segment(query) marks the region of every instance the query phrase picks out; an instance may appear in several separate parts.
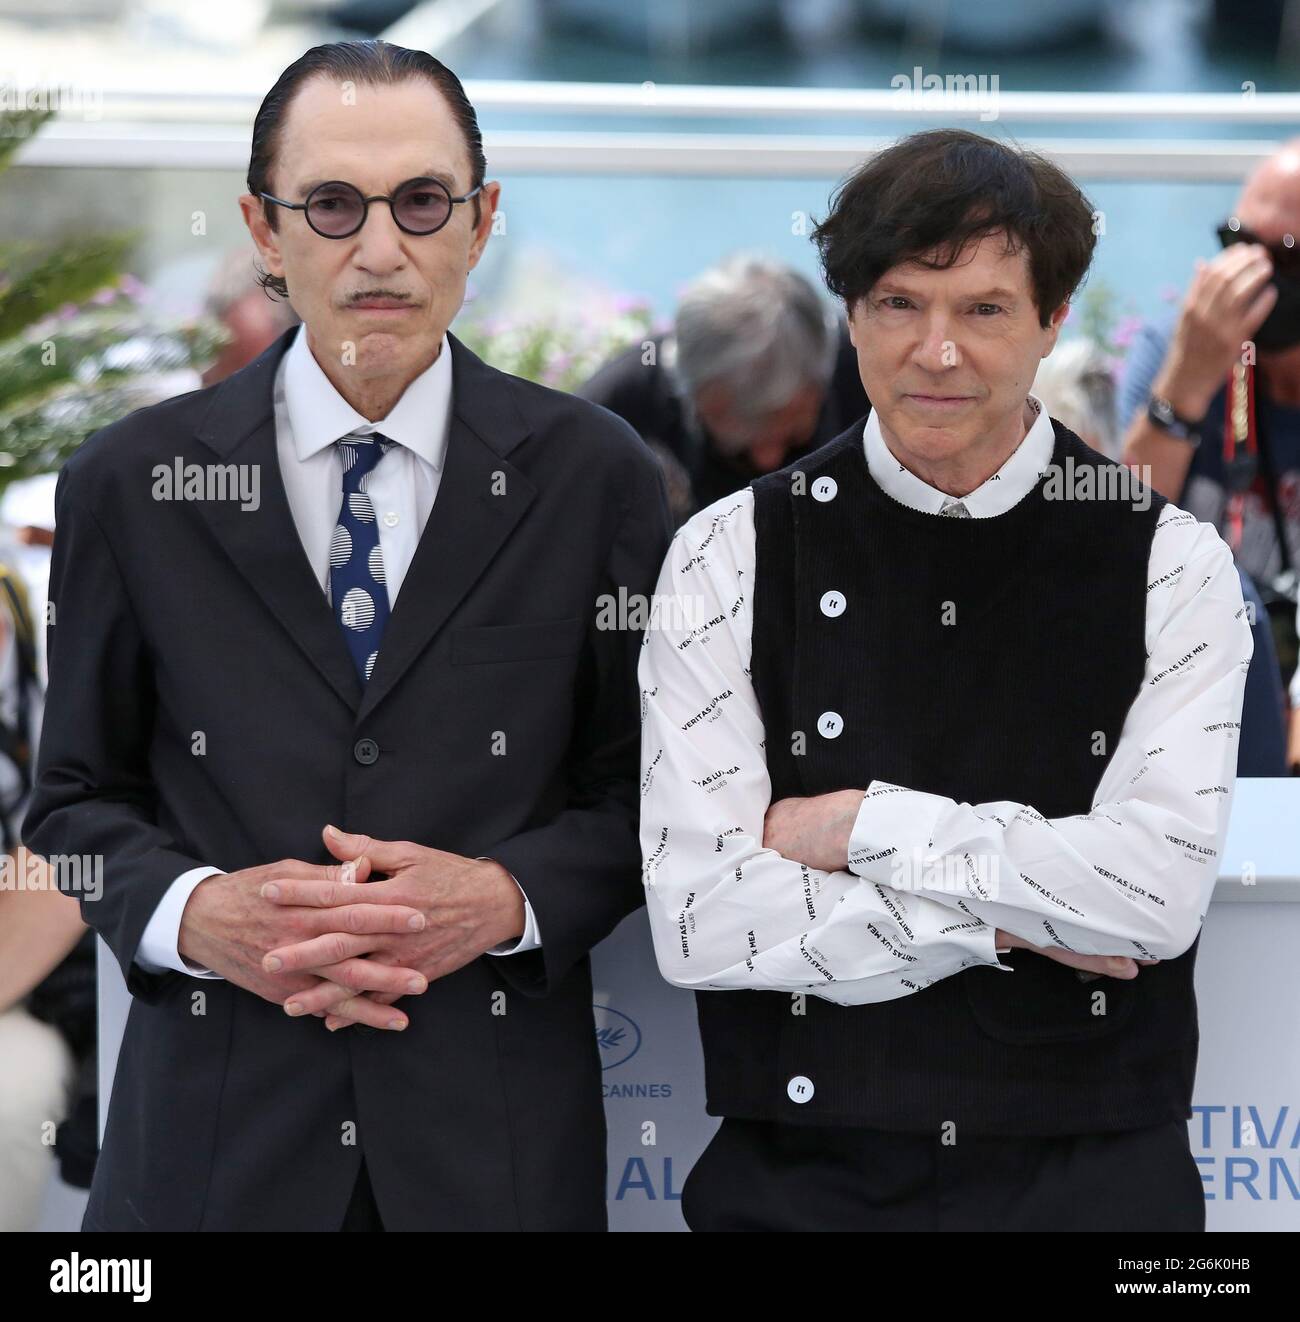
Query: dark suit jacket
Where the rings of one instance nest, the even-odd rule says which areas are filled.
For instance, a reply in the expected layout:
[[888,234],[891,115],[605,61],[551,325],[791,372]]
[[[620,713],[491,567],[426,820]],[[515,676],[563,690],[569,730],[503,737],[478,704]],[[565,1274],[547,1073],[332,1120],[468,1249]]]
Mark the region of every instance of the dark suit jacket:
[[[103,856],[104,894],[81,909],[120,962],[133,994],[101,1156],[86,1215],[87,1228],[339,1228],[363,1154],[388,1228],[603,1227],[604,1128],[587,951],[642,901],[636,825],[639,729],[636,632],[596,628],[599,595],[651,592],[671,533],[662,478],[650,453],[628,426],[601,408],[492,370],[452,337],[453,413],[439,493],[389,622],[374,674],[363,688],[292,523],[277,459],[271,383],[292,331],[227,381],[136,412],[90,437],[60,473],[51,584],[50,689],[26,838],[39,854]],[[174,878],[200,863],[231,871],[288,857],[328,863],[319,835],[323,825],[499,860],[520,881],[537,914],[543,949],[513,957],[484,956],[404,1002],[411,1024],[402,1034],[351,1027],[335,1035],[227,982],[147,973],[132,961],[148,919]],[[262,503],[248,512],[235,500],[155,501],[153,469],[185,463],[259,465]]]

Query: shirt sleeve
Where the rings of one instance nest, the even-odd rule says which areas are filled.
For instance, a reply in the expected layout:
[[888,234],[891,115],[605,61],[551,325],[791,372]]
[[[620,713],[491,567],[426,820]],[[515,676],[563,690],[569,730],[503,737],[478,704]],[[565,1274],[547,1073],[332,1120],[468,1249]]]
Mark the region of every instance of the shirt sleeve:
[[659,577],[639,666],[643,718],[640,838],[650,926],[660,970],[670,983],[694,989],[769,989],[811,994],[844,1005],[899,999],[974,964],[1003,968],[994,951],[994,927],[969,914],[957,914],[923,895],[902,896],[848,871],[820,872],[763,846],[764,818],[772,796],[764,750],[764,728],[749,672],[754,545],[751,493],[745,491],[717,502],[688,522],[675,538]]
[[179,934],[183,912],[190,896],[200,882],[211,876],[220,874],[221,869],[205,866],[189,870],[177,877],[163,896],[146,925],[134,961],[148,972],[157,974],[172,970],[200,978],[221,980],[221,975],[187,959],[179,953]]
[[972,804],[873,780],[850,834],[849,867],[860,876],[933,896],[1042,947],[1056,947],[1082,954],[1168,959],[1184,953],[1195,939],[1213,894],[1234,789],[1242,700],[1253,640],[1234,562],[1217,532],[1171,504],[1162,509],[1150,555],[1146,627],[1148,659],[1143,680],[1087,813],[1047,820],[1030,805],[1003,801]]
[[1117,409],[1121,432],[1126,432],[1140,412],[1144,411],[1153,383],[1163,364],[1171,338],[1172,326],[1147,322],[1139,327],[1127,347],[1120,375]]

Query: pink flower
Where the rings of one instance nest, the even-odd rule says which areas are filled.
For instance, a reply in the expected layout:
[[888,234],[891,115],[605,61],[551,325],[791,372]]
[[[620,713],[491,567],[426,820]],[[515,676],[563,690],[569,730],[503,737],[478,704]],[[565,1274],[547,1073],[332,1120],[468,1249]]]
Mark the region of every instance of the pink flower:
[[1135,315],[1130,315],[1121,319],[1111,337],[1114,344],[1121,348],[1127,348],[1141,329],[1144,323],[1142,318]]

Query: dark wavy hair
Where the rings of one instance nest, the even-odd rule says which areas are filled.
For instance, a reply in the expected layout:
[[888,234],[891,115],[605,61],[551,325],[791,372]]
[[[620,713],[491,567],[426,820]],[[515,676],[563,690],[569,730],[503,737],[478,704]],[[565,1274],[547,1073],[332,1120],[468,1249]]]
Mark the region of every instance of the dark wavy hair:
[[960,129],[938,129],[911,134],[869,159],[836,190],[829,215],[813,230],[827,287],[851,310],[887,270],[904,261],[920,261],[932,270],[952,267],[966,244],[989,235],[1005,234],[1008,255],[1027,249],[1035,305],[1045,328],[1051,313],[1075,293],[1087,273],[1095,248],[1094,210],[1077,185],[1060,168],[1038,154]]
[[[430,54],[376,39],[330,43],[313,47],[286,68],[260,104],[253,126],[247,190],[256,197],[270,189],[269,182],[285,116],[295,93],[308,80],[318,75],[374,86],[393,85],[418,77],[428,78],[446,99],[465,139],[471,168],[470,190],[484,182],[486,163],[477,116],[456,74]],[[284,278],[271,275],[258,267],[258,281],[268,293],[287,298],[288,290]],[[262,201],[271,230],[278,229],[277,207]],[[475,225],[482,218],[477,196],[474,200]]]

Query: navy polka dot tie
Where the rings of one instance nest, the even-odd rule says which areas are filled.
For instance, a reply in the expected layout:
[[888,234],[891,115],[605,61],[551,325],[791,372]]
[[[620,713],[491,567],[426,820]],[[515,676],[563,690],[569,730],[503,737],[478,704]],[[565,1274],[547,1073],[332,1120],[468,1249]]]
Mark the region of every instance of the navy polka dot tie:
[[337,442],[343,462],[343,494],[339,516],[330,541],[330,590],[333,610],[363,684],[371,676],[390,611],[376,516],[367,488],[368,477],[394,442],[378,433],[345,436]]

